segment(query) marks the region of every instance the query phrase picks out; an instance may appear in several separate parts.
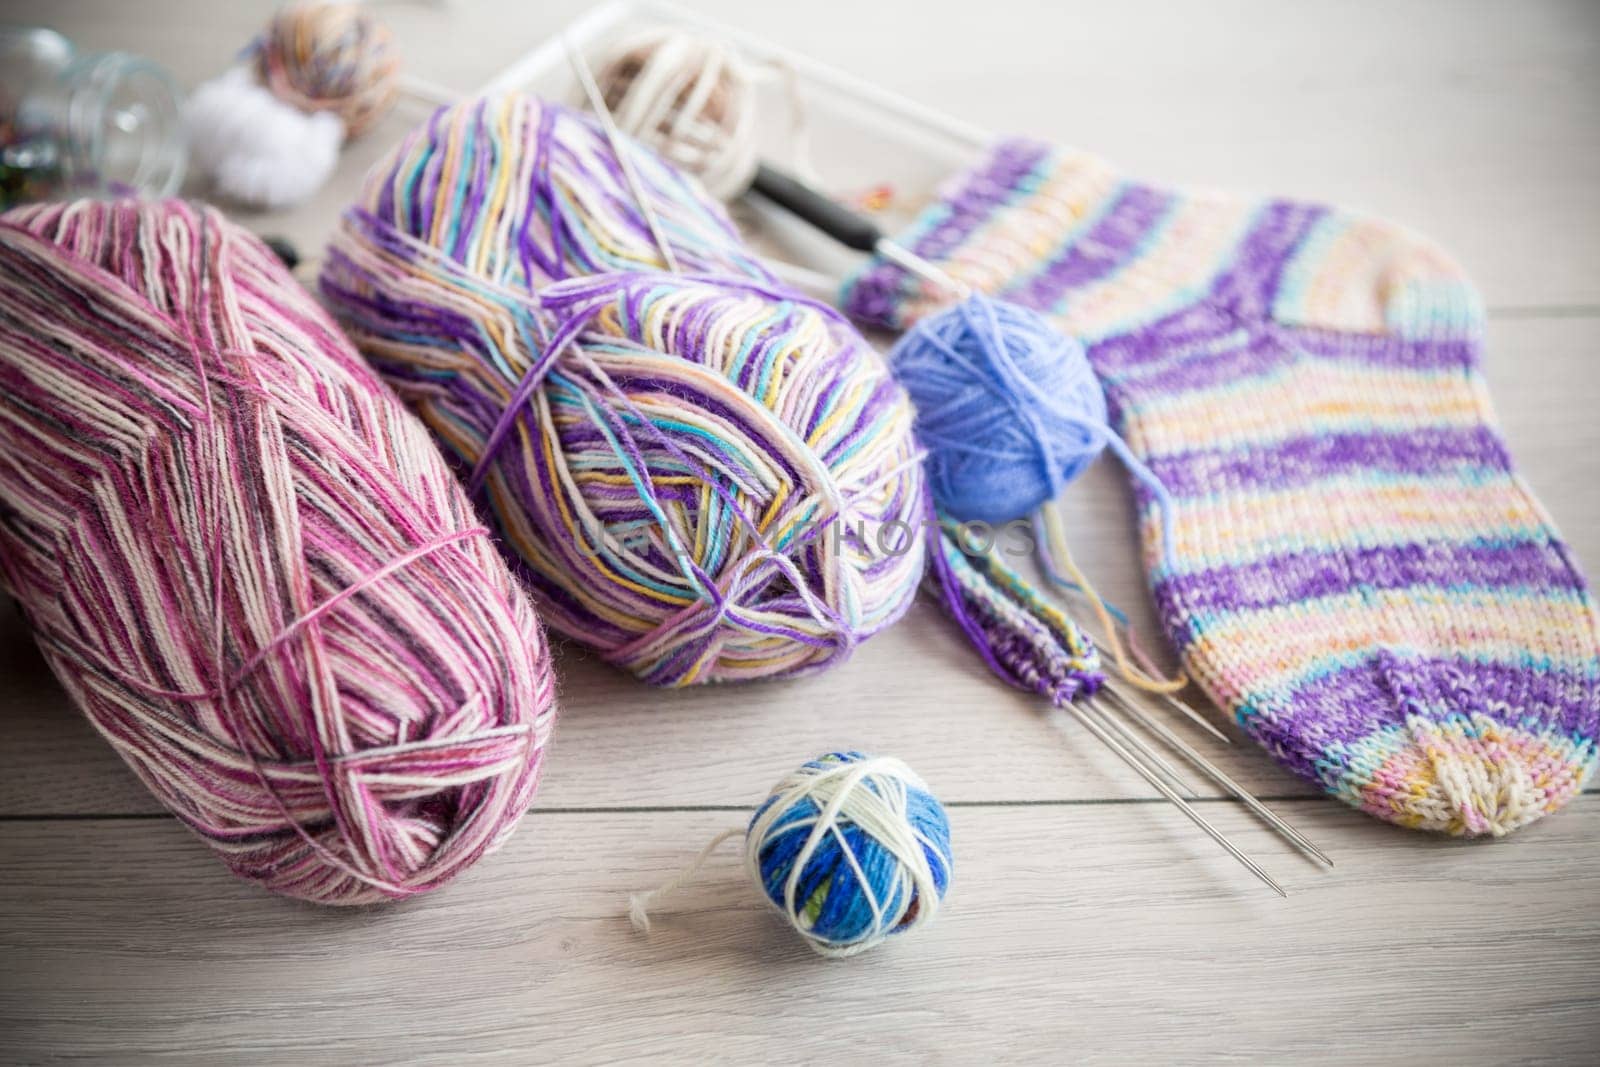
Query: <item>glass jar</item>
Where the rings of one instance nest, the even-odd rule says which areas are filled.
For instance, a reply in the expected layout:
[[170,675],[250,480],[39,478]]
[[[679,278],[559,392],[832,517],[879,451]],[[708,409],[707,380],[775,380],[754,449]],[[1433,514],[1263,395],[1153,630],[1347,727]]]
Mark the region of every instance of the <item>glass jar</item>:
[[53,30],[0,28],[0,209],[24,201],[80,196],[169,195],[177,191],[185,172],[186,154],[178,89],[165,71],[149,61],[130,54],[77,52],[69,41]]

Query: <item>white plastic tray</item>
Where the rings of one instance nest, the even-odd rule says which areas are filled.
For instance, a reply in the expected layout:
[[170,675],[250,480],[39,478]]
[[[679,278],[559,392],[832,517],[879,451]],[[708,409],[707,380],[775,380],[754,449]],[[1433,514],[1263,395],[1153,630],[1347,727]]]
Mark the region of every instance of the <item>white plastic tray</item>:
[[[564,30],[565,36],[594,69],[626,36],[652,25],[682,26],[733,45],[748,58],[787,72],[790,78],[775,78],[762,86],[762,114],[773,116],[764,126],[763,158],[783,167],[804,165],[824,191],[844,197],[883,185],[893,192],[888,204],[873,216],[891,234],[910,222],[945,178],[972,163],[991,139],[986,133],[851,75],[667,3],[620,0],[596,9]],[[756,197],[744,197],[733,208],[744,233],[779,273],[819,298],[833,299],[840,281],[861,262],[859,254],[848,251]],[[485,92],[519,89],[552,99],[577,102],[583,98],[559,36],[539,45],[483,86]],[[803,112],[805,160],[797,159],[791,119],[796,102]]]

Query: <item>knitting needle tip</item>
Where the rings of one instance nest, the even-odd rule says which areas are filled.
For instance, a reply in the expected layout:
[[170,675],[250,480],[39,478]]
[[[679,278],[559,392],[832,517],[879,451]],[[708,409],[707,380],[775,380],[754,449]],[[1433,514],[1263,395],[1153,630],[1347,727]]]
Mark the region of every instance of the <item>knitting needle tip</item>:
[[1170,694],[1162,694],[1165,700],[1172,706],[1224,744],[1232,745],[1232,739],[1213,724],[1197,710],[1184,701]]
[[1304,854],[1329,868],[1333,867],[1333,861],[1296,829],[1165,725],[1114,690],[1108,690],[1108,697],[1119,704],[1135,723],[1164,742],[1245,806]]
[[[1256,877],[1279,895],[1286,898],[1288,894],[1283,887],[1175,791],[1161,776],[1116,739],[1086,708],[1069,701],[1062,705],[1102,743],[1134,770],[1218,845]],[[1083,703],[1103,717],[1106,713],[1105,709],[1087,697]]]
[[936,288],[942,289],[951,294],[963,299],[971,295],[970,288],[954,279],[946,272],[902,245],[883,237],[875,243],[874,252]]
[[[1224,744],[1232,745],[1231,739],[1189,704],[1170,694],[1154,693],[1159,697]],[[1107,677],[1104,683],[1105,690],[1126,707],[1132,702],[1128,692]]]

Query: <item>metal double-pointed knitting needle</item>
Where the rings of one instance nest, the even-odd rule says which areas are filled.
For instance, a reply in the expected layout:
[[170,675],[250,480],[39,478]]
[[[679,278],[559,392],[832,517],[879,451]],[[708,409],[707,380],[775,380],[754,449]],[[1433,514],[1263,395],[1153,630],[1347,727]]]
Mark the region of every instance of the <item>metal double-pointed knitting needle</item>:
[[1158,695],[1170,706],[1184,715],[1224,744],[1232,745],[1231,739],[1189,704],[1173,695],[1163,693]]
[[1141,727],[1156,736],[1231,795],[1241,802],[1275,831],[1307,855],[1331,868],[1333,861],[1290,824],[1188,744],[1178,735],[1114,689],[1108,689],[1107,696]]
[[[1232,745],[1231,739],[1189,704],[1173,695],[1166,693],[1150,692],[1150,695],[1157,697],[1182,714],[1224,744]],[[1104,685],[1107,690],[1118,694],[1126,704],[1129,699],[1128,693],[1107,674]]]
[[[1286,891],[1259,866],[1162,780],[1157,771],[1164,769],[1167,777],[1187,790],[1192,798],[1196,797],[1195,791],[1174,775],[1170,766],[1157,752],[1127,729],[1109,707],[1086,698],[1082,705],[1068,704],[1069,708],[1093,735],[1138,773],[1232,856],[1281,896],[1287,896]],[[1182,751],[1183,746],[1180,738],[1174,745]]]
[[[1063,704],[1096,738],[1133,769],[1215,842],[1261,881],[1282,897],[1287,897],[1286,890],[1252,859],[1235,845],[1170,786],[1157,772],[1147,765],[1129,748],[1124,746],[1099,720],[1095,712],[1102,716],[1109,714],[1105,708],[1095,703],[1092,698],[1084,698],[1087,708],[1070,701]],[[1142,745],[1136,746],[1147,753],[1149,749]]]
[[1160,771],[1171,784],[1189,799],[1198,799],[1200,793],[1178,771],[1172,764],[1133,733],[1107,708],[1096,706],[1094,710],[1099,714],[1101,723],[1113,732],[1124,745],[1138,753],[1146,763]]

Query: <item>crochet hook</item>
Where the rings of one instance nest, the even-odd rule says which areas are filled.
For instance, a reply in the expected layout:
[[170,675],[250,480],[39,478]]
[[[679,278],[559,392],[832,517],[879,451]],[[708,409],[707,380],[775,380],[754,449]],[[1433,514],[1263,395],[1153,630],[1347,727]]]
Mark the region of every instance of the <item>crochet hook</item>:
[[881,256],[936,287],[964,296],[968,293],[968,288],[931,263],[891,239],[871,220],[849,209],[769,164],[761,163],[757,167],[751,189],[851,249]]

